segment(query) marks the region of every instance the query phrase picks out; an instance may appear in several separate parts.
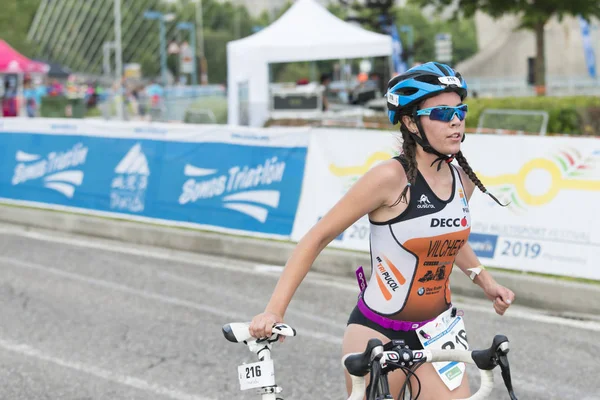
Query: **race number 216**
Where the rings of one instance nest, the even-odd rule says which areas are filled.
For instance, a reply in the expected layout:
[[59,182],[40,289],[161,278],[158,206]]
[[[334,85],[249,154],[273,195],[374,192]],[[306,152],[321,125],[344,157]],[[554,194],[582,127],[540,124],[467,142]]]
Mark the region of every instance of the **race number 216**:
[[466,332],[464,329],[461,329],[456,335],[453,339],[446,342],[441,346],[443,350],[454,349],[459,345],[461,346],[466,350],[468,350],[468,344]]

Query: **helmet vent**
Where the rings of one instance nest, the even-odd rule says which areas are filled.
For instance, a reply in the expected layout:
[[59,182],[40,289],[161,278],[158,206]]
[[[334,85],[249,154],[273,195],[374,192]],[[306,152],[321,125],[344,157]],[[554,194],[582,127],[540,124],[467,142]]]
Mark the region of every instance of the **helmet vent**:
[[441,72],[446,76],[450,76],[452,75],[448,69],[443,65],[439,63],[435,62],[437,63],[434,63]]
[[414,80],[434,85],[439,85],[438,76],[437,76],[429,74],[425,75],[421,75],[416,77],[414,77]]
[[414,94],[418,92],[419,90],[415,88],[412,88],[408,87],[406,88],[400,88],[395,91],[396,94],[403,96],[409,96]]

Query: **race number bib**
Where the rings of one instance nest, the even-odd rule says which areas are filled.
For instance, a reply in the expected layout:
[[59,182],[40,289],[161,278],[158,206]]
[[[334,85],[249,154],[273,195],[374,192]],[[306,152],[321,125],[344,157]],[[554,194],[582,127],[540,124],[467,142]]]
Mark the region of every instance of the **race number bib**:
[[245,390],[269,386],[273,386],[275,383],[273,359],[249,364],[245,364],[238,366],[238,376],[241,390]]
[[[468,350],[469,346],[462,316],[456,316],[452,317],[452,309],[449,309],[434,320],[428,323],[417,330],[417,335],[422,345],[426,349],[461,349]],[[460,362],[434,362],[433,365],[442,380],[451,391],[460,386],[466,368],[464,363]]]

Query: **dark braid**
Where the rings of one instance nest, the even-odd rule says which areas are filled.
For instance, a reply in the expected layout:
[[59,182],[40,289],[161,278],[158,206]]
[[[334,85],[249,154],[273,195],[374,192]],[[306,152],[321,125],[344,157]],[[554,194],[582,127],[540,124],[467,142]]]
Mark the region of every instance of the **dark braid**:
[[471,180],[484,194],[488,194],[496,203],[502,206],[506,206],[498,201],[498,199],[492,194],[488,192],[488,191],[480,180],[470,166],[468,162],[460,150],[455,156],[455,157],[459,164]]
[[408,182],[401,194],[399,200],[400,201],[408,204],[407,196],[407,192],[410,186],[415,184],[418,171],[418,167],[416,159],[416,142],[410,133],[407,127],[402,122],[400,129],[403,139],[402,149],[404,158],[407,162],[407,166],[406,173]]

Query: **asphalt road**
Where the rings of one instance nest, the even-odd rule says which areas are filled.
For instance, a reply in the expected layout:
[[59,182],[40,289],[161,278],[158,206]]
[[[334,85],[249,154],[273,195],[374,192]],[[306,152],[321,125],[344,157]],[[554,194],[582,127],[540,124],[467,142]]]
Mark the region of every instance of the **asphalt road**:
[[[248,320],[264,307],[278,276],[279,268],[241,261],[48,232],[27,231],[19,227],[0,225],[0,399],[14,400],[55,399],[83,400],[100,399],[184,399],[188,400],[258,399],[253,391],[240,392],[236,366],[256,360],[243,344],[231,344],[222,337],[221,328],[226,322]],[[547,316],[542,311],[520,308],[517,302],[505,317],[495,316],[490,303],[455,296],[454,300],[464,311],[471,348],[488,347],[495,333],[504,333],[511,341],[510,359],[514,385],[519,399],[534,400],[600,399],[600,381],[598,377],[600,346],[600,323],[596,320],[574,320]],[[350,280],[310,273],[297,292],[285,320],[297,329],[298,335],[274,347],[277,382],[283,387],[286,399],[344,399],[345,391],[340,363],[342,334],[347,317],[357,297],[356,284]],[[496,384],[491,400],[509,399],[496,370]],[[473,388],[479,383],[470,367]]]

